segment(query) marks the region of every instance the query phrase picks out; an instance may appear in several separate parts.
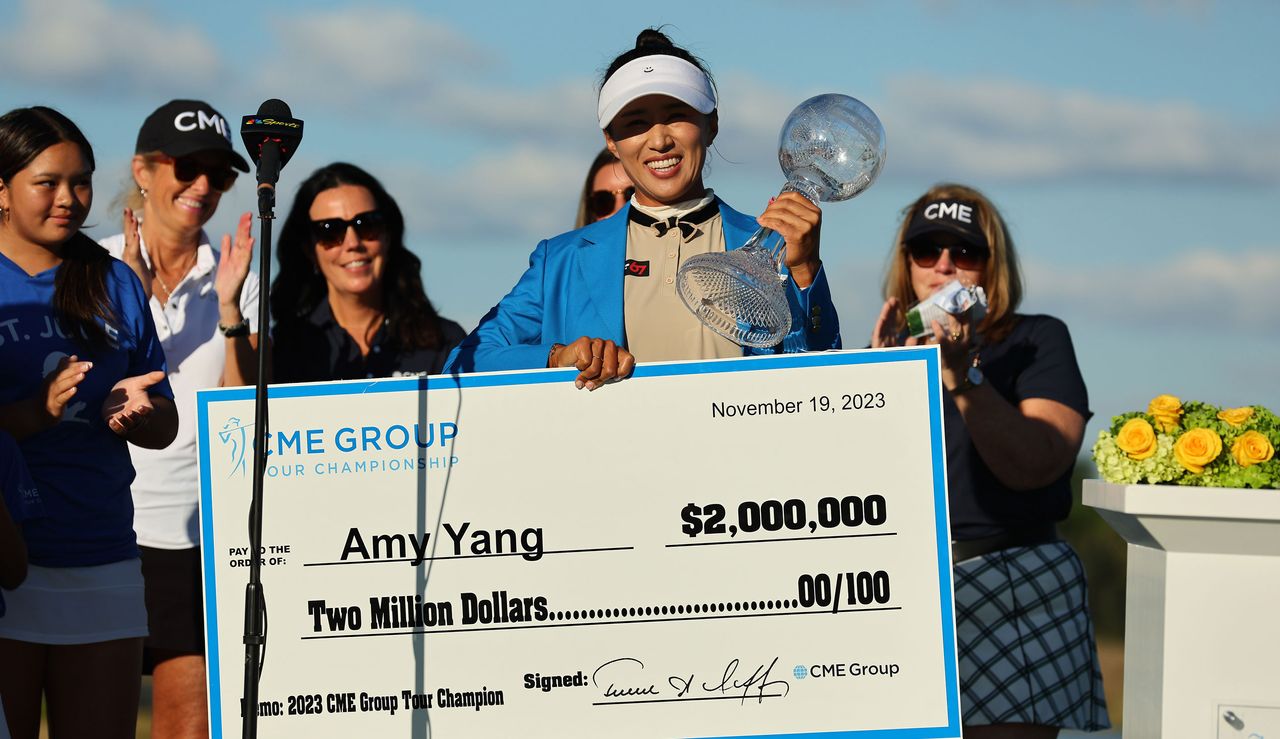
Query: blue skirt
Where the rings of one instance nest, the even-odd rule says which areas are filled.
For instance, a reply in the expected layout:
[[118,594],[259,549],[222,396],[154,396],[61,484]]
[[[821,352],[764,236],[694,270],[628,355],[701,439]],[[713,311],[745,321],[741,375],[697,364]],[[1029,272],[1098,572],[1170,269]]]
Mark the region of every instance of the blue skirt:
[[1090,620],[1083,566],[1073,549],[1063,541],[1027,547],[1014,547],[956,563],[954,570],[962,712],[964,725],[1026,723],[1089,731],[1110,728],[1092,625]]

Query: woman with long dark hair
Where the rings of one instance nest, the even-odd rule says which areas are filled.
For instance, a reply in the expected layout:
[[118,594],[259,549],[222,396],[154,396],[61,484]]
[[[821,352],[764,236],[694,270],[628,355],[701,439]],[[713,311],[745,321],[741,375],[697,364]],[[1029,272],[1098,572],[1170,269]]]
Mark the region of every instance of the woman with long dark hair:
[[[703,168],[719,128],[717,91],[702,62],[655,29],[639,33],[635,47],[618,56],[609,66],[599,91],[597,121],[609,152],[617,159],[636,189],[629,202],[611,217],[540,243],[530,257],[530,269],[451,356],[449,370],[456,372],[571,366],[577,368],[576,386],[593,390],[610,381],[628,376],[636,361],[721,358],[753,353],[796,352],[840,347],[838,323],[819,255],[821,213],[818,206],[794,191],[779,195],[757,219],[733,210],[704,185]],[[761,224],[783,236],[793,325],[778,347],[748,351],[703,326],[679,299],[675,276],[681,264],[691,256],[741,247]]]
[[142,641],[148,628],[129,487],[134,475],[127,444],[150,448],[167,447],[177,432],[177,415],[165,373],[165,361],[140,282],[129,268],[79,231],[92,203],[93,151],[75,124],[52,108],[15,109],[0,117],[0,315],[6,330],[0,348],[0,429],[16,437],[41,496],[45,515],[22,523],[30,564],[25,583],[5,595],[6,611],[0,625],[0,692],[13,736],[32,739],[39,733],[42,697],[46,701],[52,737],[133,737],[139,696]]
[[425,293],[421,277],[421,261],[404,245],[404,220],[400,208],[378,180],[356,165],[338,162],[316,170],[300,186],[280,233],[277,249],[280,273],[271,286],[271,308],[276,324],[273,330],[273,377],[277,383],[439,374],[449,351],[466,334],[459,325],[438,315]]

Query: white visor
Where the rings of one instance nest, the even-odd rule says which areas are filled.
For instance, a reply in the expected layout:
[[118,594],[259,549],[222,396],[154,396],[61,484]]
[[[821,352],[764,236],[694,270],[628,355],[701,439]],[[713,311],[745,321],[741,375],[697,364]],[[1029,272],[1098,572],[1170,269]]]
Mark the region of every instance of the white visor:
[[687,104],[700,113],[709,114],[717,108],[716,93],[708,77],[697,66],[677,57],[660,54],[638,58],[620,67],[603,85],[599,95],[598,116],[600,129],[606,129],[616,115],[629,103],[643,96],[657,94],[669,96]]

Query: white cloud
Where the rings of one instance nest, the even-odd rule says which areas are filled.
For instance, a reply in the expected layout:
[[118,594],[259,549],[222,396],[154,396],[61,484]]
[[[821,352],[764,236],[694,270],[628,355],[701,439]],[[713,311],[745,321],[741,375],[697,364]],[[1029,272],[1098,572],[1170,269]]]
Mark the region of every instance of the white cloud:
[[1280,339],[1280,290],[1280,247],[1229,252],[1199,248],[1137,267],[1129,265],[1066,265],[1026,260],[1028,308],[1096,322],[1103,325],[1131,327],[1136,338],[1151,330],[1179,329],[1184,338],[1200,335],[1233,335],[1271,344]]
[[430,240],[448,239],[474,243],[478,236],[490,241],[527,243],[530,249],[537,240],[572,228],[579,191],[590,157],[567,157],[532,146],[517,146],[510,149],[487,152],[450,171],[425,172],[416,168],[381,168],[378,176],[397,200],[413,228],[428,234]]
[[497,73],[505,62],[503,56],[447,25],[409,9],[368,7],[358,9],[316,10],[301,18],[275,22],[276,50],[260,89],[269,94],[287,89],[290,100],[324,106],[340,114],[344,110],[376,120],[403,124],[426,123],[461,135],[505,137],[506,142],[534,141],[562,143],[599,135],[591,124],[595,96],[592,82],[584,76],[530,89],[508,83]]
[[334,10],[316,10],[300,15],[276,18],[273,23],[275,54],[266,67],[262,86],[340,104],[364,104],[392,100],[397,105],[412,105],[433,91],[455,73],[489,67],[495,61],[484,49],[448,27],[409,9],[382,7],[363,7]]
[[[1280,143],[1274,136],[1275,124],[1257,125],[1231,120],[1184,100],[1141,101],[1078,90],[1055,89],[1015,80],[959,79],[917,75],[889,79],[884,98],[864,100],[881,118],[887,133],[888,153],[885,177],[969,179],[980,181],[1048,181],[1080,178],[1219,181],[1251,184],[1280,182]],[[790,108],[815,91],[784,89],[739,73],[723,75],[720,149],[728,159],[747,163],[763,170],[776,167],[775,151],[777,134]]]
[[23,0],[17,8],[6,11],[6,32],[0,34],[0,64],[11,77],[36,86],[53,85],[80,92],[149,91],[160,89],[199,89],[220,77],[221,60],[213,43],[197,28],[157,17],[143,7],[113,7],[103,0],[60,0],[56,5],[43,0]]
[[899,173],[937,177],[939,173],[982,180],[1057,180],[1082,177],[1183,179],[1275,183],[1280,176],[1280,146],[1273,134],[1274,127],[1254,126],[1224,118],[1186,101],[1139,101],[1074,90],[1054,90],[1019,81],[957,80],[915,76],[891,80],[882,112],[891,149],[890,166]]
[[500,86],[487,86],[457,82],[441,86],[435,99],[424,101],[421,114],[429,121],[478,135],[504,136],[509,140],[536,141],[579,146],[585,141],[604,143],[595,122],[596,94],[592,82],[587,78],[562,81],[545,87],[530,89]]
[[792,89],[784,89],[767,83],[742,72],[727,72],[717,78],[720,101],[720,133],[716,146],[727,160],[777,171],[777,147],[779,132],[787,116],[794,106],[811,95]]

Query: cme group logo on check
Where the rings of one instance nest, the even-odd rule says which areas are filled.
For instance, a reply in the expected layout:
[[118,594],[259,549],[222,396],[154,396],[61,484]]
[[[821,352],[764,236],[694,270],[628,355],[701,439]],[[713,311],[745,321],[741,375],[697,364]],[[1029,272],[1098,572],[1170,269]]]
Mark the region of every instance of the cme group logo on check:
[[816,664],[808,665],[798,664],[793,669],[793,676],[798,680],[809,678],[816,679],[857,677],[876,677],[891,678],[897,676],[900,671],[900,666],[896,663],[873,663],[855,662],[845,663],[836,663]]
[[[453,440],[459,435],[459,425],[453,421],[431,421],[395,423],[387,425],[352,424],[339,427],[319,426],[268,430],[264,443],[266,455],[263,472],[270,478],[291,478],[423,472],[448,469],[461,461],[451,450]],[[229,467],[227,478],[247,476],[255,438],[255,420],[243,421],[233,414],[218,427],[215,420],[211,427],[218,440],[212,444],[211,455],[224,454]]]

